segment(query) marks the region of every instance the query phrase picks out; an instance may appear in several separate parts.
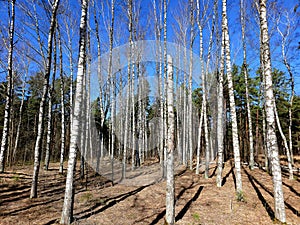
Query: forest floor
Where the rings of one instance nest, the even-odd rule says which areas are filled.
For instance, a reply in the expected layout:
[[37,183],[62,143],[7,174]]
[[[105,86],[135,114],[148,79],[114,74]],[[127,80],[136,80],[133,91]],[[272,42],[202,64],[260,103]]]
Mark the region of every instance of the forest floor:
[[[235,192],[235,178],[233,165],[231,161],[226,161],[223,173],[223,185],[220,189],[216,187],[216,164],[212,163],[210,167],[210,178],[204,179],[203,170],[200,175],[183,167],[176,167],[175,187],[176,205],[175,211],[176,217],[176,223],[185,225],[192,224],[260,224],[279,224],[274,218],[274,206],[272,177],[261,169],[257,168],[252,171],[244,164],[242,168],[243,191],[245,197],[244,201],[238,201]],[[89,171],[87,179],[81,180],[76,172],[74,215],[75,219],[74,224],[94,225],[103,224],[119,225],[136,224],[164,224],[165,208],[165,180],[158,179],[159,169],[159,163],[152,163],[137,169],[132,174],[128,174],[129,180],[114,185],[104,176],[95,176],[95,172]],[[38,190],[38,199],[29,199],[31,182],[32,166],[20,166],[9,169],[4,174],[0,174],[0,224],[58,224],[60,217],[63,203],[65,183],[65,176],[58,173],[58,163],[52,163],[49,171],[40,170]],[[300,224],[300,177],[299,170],[295,174],[295,180],[289,180],[287,173],[283,172],[283,187],[286,210],[287,224]],[[299,160],[297,164],[299,169]]]

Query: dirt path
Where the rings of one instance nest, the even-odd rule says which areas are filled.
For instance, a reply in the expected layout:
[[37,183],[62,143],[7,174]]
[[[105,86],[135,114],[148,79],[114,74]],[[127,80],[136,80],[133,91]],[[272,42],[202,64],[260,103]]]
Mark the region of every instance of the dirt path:
[[[251,171],[244,166],[242,172],[243,186],[245,202],[237,202],[235,194],[234,170],[228,161],[224,169],[223,178],[223,188],[217,188],[215,184],[215,164],[211,164],[210,179],[204,179],[203,174],[197,175],[193,172],[180,167],[177,168],[176,185],[176,224],[274,224],[274,203],[272,189],[272,178],[264,171],[257,169]],[[130,174],[131,180],[112,186],[105,177],[96,176],[91,172],[88,178],[88,182],[79,180],[79,174],[77,174],[74,214],[75,220],[74,224],[109,224],[113,225],[136,224],[164,224],[165,206],[165,182],[156,178],[159,173],[158,164],[154,164],[144,169],[139,169]],[[20,167],[0,175],[0,224],[54,224],[59,222],[64,194],[65,177],[58,174],[58,164],[54,164],[50,171],[41,170],[38,194],[39,198],[33,200],[29,199],[31,179],[31,166]],[[283,184],[288,224],[300,224],[299,212],[300,208],[300,179],[288,180],[284,175]]]

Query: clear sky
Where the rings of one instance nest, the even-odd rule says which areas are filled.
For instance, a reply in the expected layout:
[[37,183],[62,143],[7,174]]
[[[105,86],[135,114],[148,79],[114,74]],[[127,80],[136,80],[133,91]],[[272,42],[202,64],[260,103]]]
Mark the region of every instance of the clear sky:
[[[300,60],[298,47],[300,39],[299,12],[300,12],[299,1],[293,0],[281,0],[274,4],[269,4],[269,27],[271,39],[272,65],[277,68],[286,72],[286,68],[282,65],[280,39],[274,22],[279,15],[282,22],[286,22],[284,18],[286,12],[290,19],[294,20],[293,26],[296,27],[291,33],[289,37],[288,58],[295,76],[296,86],[296,93],[300,95]],[[259,66],[259,29],[255,12],[249,1],[246,1],[246,35],[248,58],[248,62],[252,70],[251,76],[254,76],[256,71]],[[240,1],[229,0],[227,5],[228,9],[229,29],[231,40],[231,48],[232,62],[241,65],[242,59],[241,27],[240,24]],[[185,36],[176,37],[176,29],[178,32],[178,21],[185,22],[189,22],[189,15],[188,0],[184,0],[180,1],[170,0],[168,6],[168,42],[182,41]],[[135,5],[134,10],[140,25],[137,28],[137,33],[143,35],[142,39],[151,40],[155,38],[153,28],[154,25],[152,0],[133,0]],[[31,44],[37,47],[37,43],[34,31],[26,26],[30,23],[30,19],[26,18],[25,11],[21,9],[21,5],[26,6],[28,12],[33,12],[33,7],[29,0],[17,0],[16,19],[16,32],[17,48],[21,48],[23,39],[30,40]],[[74,24],[72,42],[73,40],[73,51],[74,61],[76,59],[78,50],[78,42],[80,11],[80,1],[76,0],[61,0],[61,10],[69,14],[66,19],[61,14],[59,17],[60,24]],[[126,13],[126,1],[116,1],[115,38],[114,47],[124,44],[128,41],[127,16]],[[97,9],[97,15],[100,27],[101,47],[103,54],[108,50],[108,36],[107,29],[110,16],[109,1],[103,0],[96,1]],[[208,47],[211,24],[212,12],[213,14],[212,0],[208,1],[200,1],[202,11],[204,3],[208,2],[209,6],[206,15],[207,21],[204,26],[204,52],[206,57]],[[40,22],[40,27],[43,31],[41,35],[44,43],[46,43],[49,20],[42,7],[37,6],[38,18]],[[1,19],[0,24],[3,37],[7,37],[7,3],[1,1],[0,13]],[[91,8],[90,13],[90,23],[92,38],[92,54],[96,57],[96,42],[94,34],[95,27],[92,7],[94,6],[90,4]],[[193,50],[196,54],[199,54],[199,40],[198,29],[196,28],[196,35]],[[221,17],[221,1],[218,1],[219,6],[218,13],[218,22],[220,25]],[[190,38],[190,26],[187,24],[187,42]],[[65,25],[62,25],[62,35],[66,38],[66,32]],[[159,15],[160,1],[156,0],[158,13]],[[1,45],[2,50],[1,55],[5,55],[5,51],[3,45]],[[281,22],[280,28],[284,31],[286,27]],[[36,54],[32,53],[40,62],[41,58]],[[65,62],[68,63],[67,54],[65,54]],[[5,73],[0,73],[1,77],[4,78]],[[275,6],[274,10],[270,10],[271,6]],[[3,64],[0,69],[3,71]],[[37,68],[36,64],[33,68]]]

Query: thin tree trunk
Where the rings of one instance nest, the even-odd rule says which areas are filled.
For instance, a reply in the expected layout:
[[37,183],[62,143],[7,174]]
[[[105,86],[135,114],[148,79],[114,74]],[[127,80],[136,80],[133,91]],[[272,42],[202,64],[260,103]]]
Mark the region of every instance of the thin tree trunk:
[[218,107],[217,114],[217,140],[218,156],[217,169],[218,167],[217,173],[216,184],[217,182],[217,187],[221,187],[222,185],[222,175],[224,159],[224,107],[223,100],[224,102],[223,89],[223,85],[224,67],[225,69],[224,60],[224,32],[222,32],[221,56],[220,65],[220,71],[218,75],[218,89],[217,94],[218,92],[217,103],[217,109]]
[[166,191],[166,223],[170,225],[175,224],[175,195],[174,172],[174,164],[175,132],[175,128],[174,113],[173,109],[174,105],[173,77],[173,64],[172,59],[168,54],[167,65],[168,80],[167,87],[167,95],[168,123],[168,127],[167,152],[166,164],[167,168],[166,173],[167,184]]
[[278,129],[284,144],[284,146],[286,150],[287,159],[288,163],[289,177],[290,180],[293,180],[293,171],[291,157],[290,151],[287,140],[283,132],[280,121],[276,107],[276,104],[274,100],[274,108],[275,116],[277,127]]
[[82,104],[83,81],[86,63],[86,40],[87,16],[87,12],[88,4],[87,0],[82,0],[81,5],[80,35],[80,45],[77,76],[76,91],[76,96],[74,104],[74,111],[72,127],[71,132],[71,136],[69,156],[66,184],[64,201],[60,223],[63,224],[70,224],[73,220],[74,191],[74,177],[76,162],[76,156],[77,152],[78,144],[80,140],[79,138],[81,126],[81,122],[80,120],[81,116]]
[[63,65],[63,56],[61,38],[60,31],[58,28],[58,38],[59,50],[60,68],[60,83],[61,101],[61,147],[60,162],[59,173],[63,174],[63,166],[65,150],[65,102],[64,104],[65,100],[64,94],[65,96],[64,89],[64,84]]
[[53,96],[55,80],[57,65],[56,61],[57,57],[56,42],[56,38],[54,35],[53,52],[53,65],[52,82],[48,92],[48,117],[47,126],[46,145],[45,157],[44,168],[46,170],[48,170],[49,165],[50,161],[51,149],[51,143],[53,130],[52,129],[52,123],[53,119],[52,116]]
[[193,167],[193,141],[192,134],[193,130],[192,121],[192,95],[192,83],[193,63],[193,53],[192,48],[193,50],[194,34],[194,1],[190,0],[190,21],[191,25],[190,38],[190,52],[189,61],[190,59],[189,66],[189,71],[188,90],[188,138],[189,158],[189,165],[191,171]]
[[164,162],[163,177],[166,177],[166,172],[167,168],[166,164],[167,164],[166,160],[167,156],[167,144],[166,140],[167,134],[167,100],[166,102],[167,94],[167,48],[167,1],[165,0],[163,0],[163,41],[164,65],[164,89],[163,94],[164,98],[163,107],[163,127],[164,125],[163,133],[164,141],[163,145],[164,157]]
[[128,25],[129,35],[129,46],[130,46],[128,58],[128,80],[126,97],[125,116],[125,122],[124,141],[123,161],[122,174],[122,179],[126,179],[126,162],[127,156],[128,132],[128,128],[130,127],[129,123],[130,109],[130,100],[129,102],[130,97],[130,93],[132,85],[131,84],[132,81],[131,76],[133,72],[133,69],[131,65],[132,55],[132,50],[133,42],[132,37],[133,39],[132,32],[132,0],[128,0],[127,5],[128,3],[128,13],[129,21]]
[[11,106],[12,96],[13,74],[13,60],[14,40],[15,18],[15,0],[11,0],[11,12],[12,13],[9,12],[9,16],[11,14],[9,29],[9,42],[8,61],[8,65],[7,86],[7,91],[5,107],[4,112],[4,123],[3,127],[1,144],[0,155],[0,173],[4,173],[5,161],[5,156],[8,146],[9,133],[10,116]]
[[271,64],[269,44],[269,40],[267,19],[266,0],[260,0],[260,6],[259,11],[260,17],[261,41],[262,48],[263,52],[261,52],[263,60],[263,72],[265,76],[265,106],[266,114],[267,136],[267,140],[269,149],[271,156],[272,172],[273,176],[274,194],[275,208],[274,206],[275,216],[280,222],[285,223],[286,221],[285,207],[282,186],[282,179],[279,158],[277,140],[275,128],[275,103],[274,98],[272,77],[271,70]]
[[16,159],[16,155],[18,147],[19,140],[20,134],[20,127],[21,129],[23,115],[24,107],[25,94],[26,90],[25,88],[26,86],[26,82],[28,71],[28,67],[29,66],[25,65],[26,69],[25,70],[25,75],[22,88],[22,93],[20,106],[19,111],[19,118],[17,128],[15,140],[15,143],[13,153],[13,161],[14,163]]
[[200,157],[201,141],[202,132],[203,120],[203,114],[204,114],[203,110],[204,106],[202,101],[201,110],[200,119],[199,123],[198,132],[198,138],[197,151],[196,168],[196,174],[199,174],[200,164]]
[[46,99],[48,91],[50,73],[51,69],[52,53],[52,45],[54,33],[56,25],[56,16],[59,4],[59,0],[57,0],[53,2],[51,20],[50,27],[48,36],[47,59],[47,64],[45,73],[44,77],[43,86],[42,98],[40,103],[38,119],[38,127],[37,136],[35,144],[34,157],[34,168],[33,172],[31,190],[30,194],[30,198],[35,198],[37,197],[37,193],[38,177],[41,157],[42,145],[43,134],[44,126],[44,117],[45,113]]
[[[289,162],[288,163],[293,165],[289,165],[289,170],[294,165],[293,152],[292,130],[292,115],[293,101],[295,93],[294,86],[294,75],[293,75],[291,67],[288,61],[285,48],[286,44],[286,39],[288,35],[289,37],[290,31],[289,26],[287,29],[287,33],[288,34],[284,35],[279,28],[279,26],[277,26],[277,29],[282,38],[281,47],[281,51],[283,60],[283,64],[284,64],[288,72],[290,77],[291,87],[291,92],[289,102],[289,111],[288,109],[289,119],[288,133],[289,139],[289,151],[287,151],[287,157]],[[292,169],[290,172],[290,179],[293,179],[292,173]],[[290,157],[290,161],[289,159]]]
[[251,112],[249,96],[248,81],[248,72],[247,65],[246,50],[245,31],[246,24],[245,23],[245,7],[244,0],[241,0],[240,7],[241,16],[242,32],[243,53],[243,63],[242,70],[244,74],[245,80],[245,91],[246,99],[247,113],[249,128],[249,142],[250,158],[250,162],[249,164],[251,171],[254,167],[254,153],[253,134],[252,123]]
[[228,29],[227,12],[227,8],[226,4],[227,0],[222,0],[223,5],[222,20],[222,29],[224,33],[224,47],[225,51],[226,67],[228,84],[229,98],[230,108],[230,112],[232,127],[232,134],[233,148],[235,165],[236,177],[236,189],[237,193],[239,196],[241,195],[243,190],[242,187],[241,168],[240,157],[239,141],[238,128],[237,120],[236,111],[233,82],[231,66],[230,47],[229,33]]

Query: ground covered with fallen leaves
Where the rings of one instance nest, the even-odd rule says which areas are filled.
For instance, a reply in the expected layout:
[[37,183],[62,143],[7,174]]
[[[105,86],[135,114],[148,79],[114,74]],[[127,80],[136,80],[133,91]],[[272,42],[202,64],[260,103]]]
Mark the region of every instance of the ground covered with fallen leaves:
[[[210,177],[205,180],[203,172],[196,176],[195,172],[180,166],[176,167],[175,187],[176,209],[175,207],[176,224],[186,225],[191,224],[256,224],[261,225],[266,224],[279,224],[274,218],[274,206],[272,177],[262,169],[257,168],[252,171],[248,169],[247,165],[243,165],[242,174],[244,201],[238,201],[235,192],[235,178],[233,165],[232,161],[227,161],[224,167],[223,176],[223,184],[221,188],[216,187],[216,163],[211,163],[210,168]],[[107,176],[95,175],[95,172],[90,169],[86,178],[81,180],[77,171],[75,185],[76,189],[74,211],[74,224],[94,225],[103,224],[119,225],[136,224],[164,224],[165,208],[165,189],[166,184],[163,179],[156,179],[159,174],[159,163],[154,162],[148,165],[144,165],[128,175],[128,180],[117,182],[113,185]],[[40,170],[38,190],[38,199],[29,199],[31,183],[32,166],[21,166],[10,168],[4,173],[0,175],[0,224],[9,224],[13,225],[22,224],[59,224],[63,202],[65,186],[65,175],[58,174],[58,164],[51,164],[49,171]],[[287,224],[300,224],[300,180],[299,171],[295,173],[295,180],[289,180],[287,172],[283,172],[283,186],[286,210]]]

